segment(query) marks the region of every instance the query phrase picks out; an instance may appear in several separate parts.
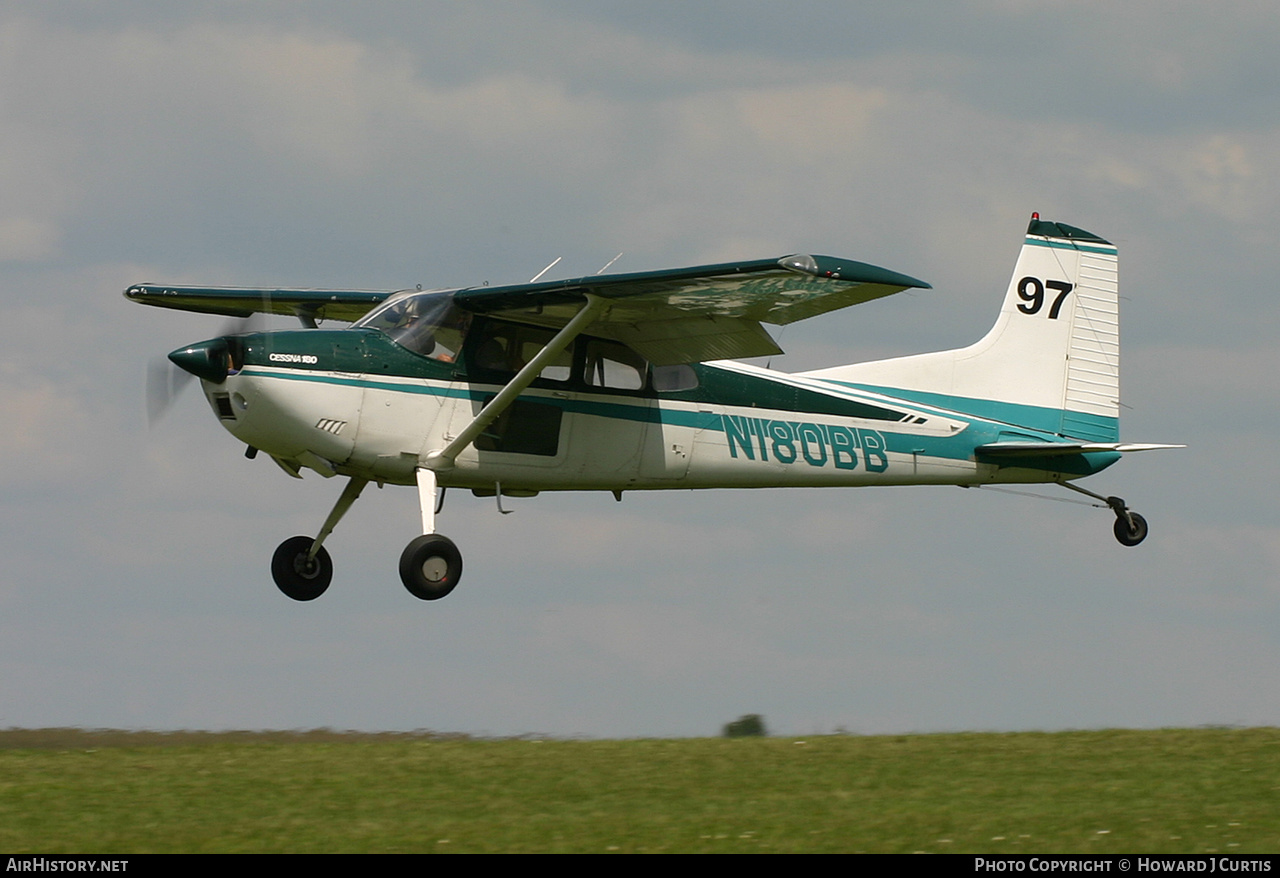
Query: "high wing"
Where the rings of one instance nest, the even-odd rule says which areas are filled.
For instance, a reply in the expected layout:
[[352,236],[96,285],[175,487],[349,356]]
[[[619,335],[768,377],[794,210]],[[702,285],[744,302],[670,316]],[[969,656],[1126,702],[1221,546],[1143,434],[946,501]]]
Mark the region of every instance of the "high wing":
[[[782,351],[760,324],[782,325],[896,293],[909,288],[930,288],[929,284],[906,275],[856,261],[801,254],[781,258],[491,287],[475,287],[451,291],[457,305],[465,310],[551,328],[564,328],[581,310],[589,295],[606,301],[607,307],[593,310],[591,322],[579,331],[624,342],[652,363],[662,365],[778,354]],[[388,291],[287,290],[186,287],[139,284],[125,291],[126,297],[146,304],[242,317],[254,312],[296,315],[308,324],[317,319],[355,320],[395,293]]]
[[588,277],[550,282],[460,290],[455,297],[461,307],[480,313],[494,314],[512,320],[551,327],[562,327],[577,313],[588,294],[607,300],[610,305],[583,332],[624,342],[655,365],[780,354],[781,350],[760,323],[782,325],[896,293],[908,288],[930,288],[929,283],[868,264],[823,256],[793,255],[782,258],[699,266],[689,268]]

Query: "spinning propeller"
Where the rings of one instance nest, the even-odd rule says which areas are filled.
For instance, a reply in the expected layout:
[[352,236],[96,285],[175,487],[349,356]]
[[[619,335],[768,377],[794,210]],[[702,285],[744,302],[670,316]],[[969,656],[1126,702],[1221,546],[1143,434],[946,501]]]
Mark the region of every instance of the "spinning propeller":
[[181,348],[168,354],[166,358],[154,357],[148,361],[146,387],[146,400],[148,423],[152,427],[161,420],[194,376],[218,382],[225,378],[231,365],[230,357],[231,349],[228,339],[265,329],[265,319],[256,313],[247,317],[233,319],[223,324],[217,336],[209,340]]

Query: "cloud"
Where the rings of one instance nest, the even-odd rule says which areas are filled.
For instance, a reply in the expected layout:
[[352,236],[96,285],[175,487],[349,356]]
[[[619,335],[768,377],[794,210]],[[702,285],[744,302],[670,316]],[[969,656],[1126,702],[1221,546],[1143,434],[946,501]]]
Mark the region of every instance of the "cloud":
[[58,227],[52,221],[23,217],[0,218],[0,261],[39,261],[48,259],[57,254],[60,235]]
[[[71,467],[80,453],[76,446],[78,437],[84,435],[88,422],[83,401],[64,384],[59,384],[14,362],[0,360],[0,409],[5,413],[0,422],[0,443],[12,465],[20,461],[53,463],[54,458],[60,458]],[[59,474],[27,466],[11,465],[0,471],[0,481],[9,486],[36,482]]]

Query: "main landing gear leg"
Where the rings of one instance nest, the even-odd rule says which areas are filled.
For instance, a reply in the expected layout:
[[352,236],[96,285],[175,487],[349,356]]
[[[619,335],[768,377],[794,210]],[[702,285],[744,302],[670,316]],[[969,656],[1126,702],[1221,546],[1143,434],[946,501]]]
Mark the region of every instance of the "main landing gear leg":
[[410,542],[402,554],[399,567],[402,582],[411,594],[422,600],[435,600],[445,597],[456,587],[462,572],[462,556],[450,539],[435,532],[434,517],[437,510],[437,479],[435,471],[421,466],[416,472],[422,518],[423,534]]
[[421,460],[416,472],[423,523],[423,535],[411,541],[401,556],[400,567],[401,578],[409,592],[420,599],[433,600],[446,596],[456,585],[462,573],[462,557],[451,540],[435,533],[434,520],[438,472],[449,471],[460,453],[474,442],[493,421],[497,419],[557,356],[562,353],[587,326],[610,306],[610,300],[587,293],[583,307],[520,370],[443,448],[431,450]]
[[316,538],[299,536],[288,539],[279,546],[273,556],[271,567],[273,578],[277,586],[286,596],[298,601],[309,601],[319,597],[328,587],[332,577],[333,567],[328,553],[322,544],[358,497],[367,483],[367,479],[351,477]]
[[1148,526],[1144,517],[1128,508],[1123,499],[1113,496],[1105,496],[1097,494],[1065,481],[1059,483],[1064,487],[1102,501],[1114,512],[1116,519],[1113,528],[1114,535],[1122,545],[1130,547],[1140,544],[1148,535]]

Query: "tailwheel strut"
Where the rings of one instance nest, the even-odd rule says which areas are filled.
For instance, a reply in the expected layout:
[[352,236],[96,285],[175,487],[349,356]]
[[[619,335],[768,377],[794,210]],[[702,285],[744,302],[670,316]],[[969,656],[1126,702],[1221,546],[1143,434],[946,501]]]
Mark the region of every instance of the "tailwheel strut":
[[1117,540],[1124,546],[1131,547],[1140,544],[1148,535],[1148,526],[1145,518],[1127,507],[1123,499],[1115,496],[1103,496],[1065,481],[1059,481],[1063,487],[1099,500],[1112,510],[1116,517],[1113,532]]

